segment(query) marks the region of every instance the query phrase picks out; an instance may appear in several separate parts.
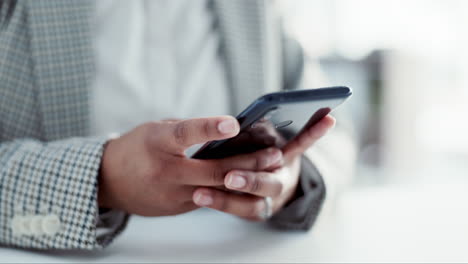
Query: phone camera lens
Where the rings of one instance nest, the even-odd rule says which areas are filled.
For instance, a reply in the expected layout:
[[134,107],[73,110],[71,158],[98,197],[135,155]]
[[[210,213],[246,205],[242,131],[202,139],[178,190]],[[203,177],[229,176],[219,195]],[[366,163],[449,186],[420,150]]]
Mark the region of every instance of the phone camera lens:
[[291,120],[287,120],[276,124],[275,123],[275,128],[279,129],[288,126],[294,122]]

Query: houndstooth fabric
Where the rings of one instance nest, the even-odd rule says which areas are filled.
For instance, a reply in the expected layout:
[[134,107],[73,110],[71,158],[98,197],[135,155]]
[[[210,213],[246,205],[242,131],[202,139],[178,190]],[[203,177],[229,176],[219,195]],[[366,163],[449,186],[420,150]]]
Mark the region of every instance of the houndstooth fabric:
[[[32,248],[57,248],[61,249],[76,248],[83,248],[90,249],[101,246],[96,243],[96,224],[97,206],[96,202],[97,188],[97,172],[99,168],[102,151],[102,140],[73,138],[65,140],[46,143],[33,140],[18,140],[0,144],[0,150],[2,157],[1,161],[0,216],[0,237],[2,244],[7,245]],[[46,236],[34,237],[25,235],[21,236],[16,236],[12,233],[10,220],[16,215],[46,215],[51,213],[59,216],[62,226],[60,232],[54,236]]]
[[[102,247],[111,241],[116,232],[97,237],[96,230],[98,221],[97,198],[97,179],[103,147],[104,139],[86,138],[88,122],[87,88],[92,76],[93,66],[90,45],[88,18],[92,10],[92,3],[84,1],[2,1],[0,13],[0,212],[0,244],[19,247],[68,249],[72,248],[89,249]],[[60,231],[54,236],[43,236],[14,235],[12,228],[12,219],[17,216],[46,215],[57,214],[61,223]]]
[[[90,17],[95,3],[87,0],[3,0],[0,6],[0,244],[26,248],[86,249],[103,248],[124,228],[127,218],[123,217],[112,232],[97,236],[98,213],[97,200],[97,184],[99,167],[105,139],[89,138],[89,87],[94,73],[90,31]],[[217,0],[213,2],[224,38],[224,51],[235,109],[236,113],[256,97],[267,91],[281,89],[281,72],[280,33],[273,13],[264,0]],[[51,213],[58,215],[62,225],[57,235],[51,236],[14,236],[11,226],[12,218],[16,215],[42,215]]]

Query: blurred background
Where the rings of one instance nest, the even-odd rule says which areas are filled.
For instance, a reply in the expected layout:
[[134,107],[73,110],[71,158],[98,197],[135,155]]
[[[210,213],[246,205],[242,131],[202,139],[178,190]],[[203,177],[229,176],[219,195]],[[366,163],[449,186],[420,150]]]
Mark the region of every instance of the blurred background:
[[[468,40],[468,0],[274,0],[284,19],[285,27],[302,45],[311,60],[320,64],[331,85],[346,85],[353,88],[354,96],[339,108],[348,112],[353,120],[359,144],[359,154],[356,174],[352,187],[336,200],[335,207],[325,207],[313,230],[308,233],[294,232],[277,232],[222,214],[209,210],[188,214],[189,222],[184,217],[152,219],[134,216],[128,229],[104,255],[113,256],[120,262],[141,257],[149,262],[198,261],[205,263],[226,261],[250,263],[254,261],[285,263],[292,262],[347,263],[408,262],[429,263],[468,262],[468,176]],[[94,256],[84,251],[87,261]],[[30,257],[37,263],[37,254]],[[98,260],[109,263],[105,257]]]
[[318,60],[331,85],[347,85],[353,88],[354,96],[346,105],[354,120],[360,144],[359,165],[355,181],[356,185],[380,185],[425,182],[463,182],[468,174],[468,125],[466,115],[468,111],[468,56],[466,50],[468,43],[466,28],[468,20],[468,1],[459,0],[279,0],[278,5],[286,26],[293,36],[299,40],[312,60]]

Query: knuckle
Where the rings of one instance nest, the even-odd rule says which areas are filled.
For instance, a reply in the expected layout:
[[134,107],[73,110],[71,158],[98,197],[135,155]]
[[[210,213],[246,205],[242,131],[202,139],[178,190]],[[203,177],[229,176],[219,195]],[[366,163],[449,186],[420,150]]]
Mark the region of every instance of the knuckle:
[[254,170],[259,171],[265,169],[268,165],[268,159],[271,154],[272,150],[270,147],[269,149],[263,150],[253,154],[254,160]]
[[208,138],[212,133],[212,127],[211,123],[207,121],[208,122],[204,122],[202,126],[202,129],[204,136]]
[[258,154],[254,156],[254,160],[253,169],[254,170],[256,171],[261,169],[262,165],[261,165],[263,162],[263,156]]
[[211,184],[215,184],[213,185],[220,184],[220,185],[224,184],[225,170],[222,165],[217,162],[213,162],[209,165],[208,169],[209,168],[211,176]]
[[217,203],[217,209],[221,211],[228,212],[229,212],[230,207],[228,199],[220,195],[217,195],[216,199]]
[[224,182],[223,181],[224,175],[222,171],[216,167],[213,167],[211,171],[211,178],[212,184],[216,184]]
[[182,122],[177,123],[174,130],[174,139],[177,144],[181,145],[185,145],[186,142],[186,138],[188,134],[189,130],[187,123],[182,121]]
[[261,190],[262,186],[261,180],[257,177],[253,176],[254,177],[249,177],[250,179],[250,187],[249,189],[251,193],[257,193]]

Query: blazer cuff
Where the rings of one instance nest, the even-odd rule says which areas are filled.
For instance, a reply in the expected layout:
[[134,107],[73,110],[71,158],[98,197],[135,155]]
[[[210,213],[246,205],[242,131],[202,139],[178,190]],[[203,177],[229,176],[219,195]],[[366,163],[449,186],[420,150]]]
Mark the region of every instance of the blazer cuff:
[[105,140],[101,138],[71,138],[57,141],[47,142],[25,139],[0,144],[0,177],[4,179],[0,199],[3,205],[0,216],[0,244],[7,246],[13,246],[25,248],[48,249],[88,249],[103,248],[97,239],[97,221],[99,216],[97,199],[98,175]]
[[305,230],[309,230],[315,222],[320,212],[326,196],[326,188],[322,176],[312,162],[304,156],[302,156],[301,161],[300,181],[297,188],[295,197],[281,210],[268,220],[269,224],[276,228],[282,229]]

